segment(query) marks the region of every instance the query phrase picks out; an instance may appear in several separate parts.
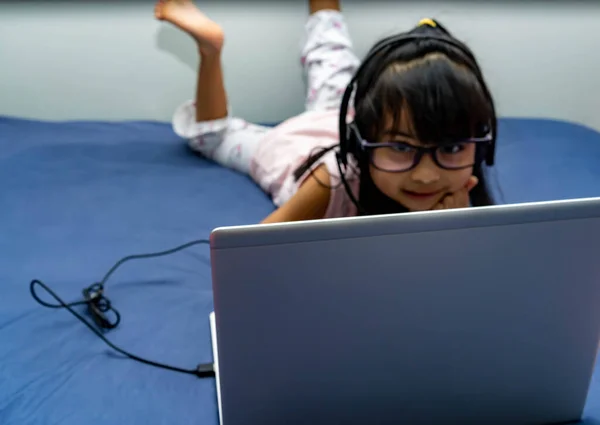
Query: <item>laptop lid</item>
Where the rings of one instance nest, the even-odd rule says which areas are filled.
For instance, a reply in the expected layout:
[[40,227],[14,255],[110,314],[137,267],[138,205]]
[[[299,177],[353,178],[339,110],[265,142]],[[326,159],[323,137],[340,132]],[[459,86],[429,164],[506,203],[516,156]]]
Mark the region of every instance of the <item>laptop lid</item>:
[[224,425],[412,423],[417,424],[548,424],[577,420],[581,416],[593,368],[600,329],[600,260],[600,198],[295,223],[219,228],[210,237],[217,336],[222,417]]

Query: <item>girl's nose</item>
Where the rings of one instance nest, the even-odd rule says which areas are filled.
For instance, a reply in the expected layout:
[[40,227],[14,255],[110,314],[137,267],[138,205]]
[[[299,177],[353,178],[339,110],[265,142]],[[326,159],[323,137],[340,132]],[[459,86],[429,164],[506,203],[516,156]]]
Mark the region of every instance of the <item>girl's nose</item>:
[[421,159],[419,163],[412,171],[411,176],[412,180],[421,184],[431,184],[437,182],[440,178],[440,170],[439,168],[432,159],[430,155],[426,154]]

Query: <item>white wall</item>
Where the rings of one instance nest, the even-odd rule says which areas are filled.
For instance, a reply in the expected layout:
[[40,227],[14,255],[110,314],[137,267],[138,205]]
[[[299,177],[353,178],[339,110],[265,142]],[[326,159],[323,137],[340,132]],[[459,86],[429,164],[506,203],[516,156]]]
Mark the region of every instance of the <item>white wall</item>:
[[[148,119],[169,120],[176,105],[193,94],[197,61],[194,45],[186,35],[153,20],[152,1],[126,2],[23,2],[17,3],[0,3],[0,114],[46,119]],[[502,115],[551,117],[575,121],[600,129],[600,1],[581,2],[553,1],[514,2],[508,1],[464,2],[345,1],[345,13],[361,57],[376,39],[391,32],[411,28],[421,17],[434,16],[471,46],[480,59]],[[301,111],[304,93],[298,59],[298,46],[307,12],[305,1],[212,1],[201,1],[205,11],[224,26],[228,38],[225,52],[226,80],[233,110],[251,121],[278,121]]]

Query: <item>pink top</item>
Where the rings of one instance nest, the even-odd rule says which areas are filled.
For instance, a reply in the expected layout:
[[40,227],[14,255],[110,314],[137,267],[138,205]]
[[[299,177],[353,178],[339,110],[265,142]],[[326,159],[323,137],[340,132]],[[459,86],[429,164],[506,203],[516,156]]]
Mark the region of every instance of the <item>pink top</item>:
[[[338,124],[339,110],[330,111],[309,111],[285,121],[267,133],[265,137],[258,144],[250,165],[250,175],[272,198],[275,205],[280,206],[289,200],[296,192],[304,180],[308,176],[308,172],[297,182],[294,178],[294,172],[312,153],[323,147],[329,147],[338,143]],[[324,183],[331,186],[330,199],[325,218],[357,216],[357,209],[349,197],[341,181],[334,150],[326,154],[314,165],[313,169],[324,163],[330,176],[330,181]],[[348,171],[346,178],[355,197],[358,198],[359,186],[359,178],[355,172]]]

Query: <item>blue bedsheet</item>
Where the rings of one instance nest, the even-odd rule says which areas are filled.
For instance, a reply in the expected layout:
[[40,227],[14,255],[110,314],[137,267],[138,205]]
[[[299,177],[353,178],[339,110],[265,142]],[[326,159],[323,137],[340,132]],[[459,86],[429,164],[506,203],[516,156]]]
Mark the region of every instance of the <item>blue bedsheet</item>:
[[[137,424],[154,425],[217,424],[217,414],[214,381],[157,369],[125,359],[115,353],[67,312],[42,308],[30,298],[28,283],[33,277],[43,280],[67,300],[78,300],[81,289],[99,279],[115,261],[124,255],[162,250],[196,238],[206,238],[213,227],[257,222],[274,208],[267,197],[246,177],[217,166],[190,153],[166,124],[145,122],[115,123],[50,123],[0,118],[0,424],[46,424],[87,425]],[[201,246],[169,257],[128,263],[109,282],[107,295],[123,315],[120,327],[106,334],[113,342],[141,356],[191,369],[198,363],[211,361],[208,314],[213,309],[208,248]],[[600,134],[580,126],[555,121],[510,119],[501,121],[497,174],[506,202],[600,196]],[[595,374],[586,411],[587,423],[600,423],[599,372]]]

